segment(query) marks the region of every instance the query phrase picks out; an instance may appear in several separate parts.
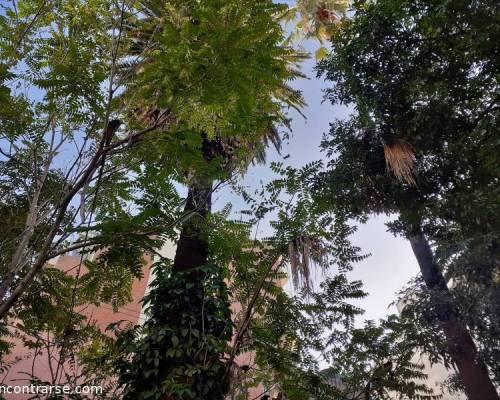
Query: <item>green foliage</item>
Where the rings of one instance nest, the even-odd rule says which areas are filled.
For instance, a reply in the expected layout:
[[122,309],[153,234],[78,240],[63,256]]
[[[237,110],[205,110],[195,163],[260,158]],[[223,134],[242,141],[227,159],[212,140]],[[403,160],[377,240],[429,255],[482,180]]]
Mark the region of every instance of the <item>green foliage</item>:
[[[96,349],[96,344],[110,341],[93,322],[80,312],[90,304],[108,300],[98,291],[87,296],[81,295],[85,290],[75,276],[55,268],[46,268],[15,308],[14,319],[8,326],[8,331],[3,335],[7,340],[15,338],[17,346],[21,343],[25,352],[21,357],[31,356],[34,364],[38,363],[47,367],[50,373],[45,381],[32,369],[18,371],[31,383],[41,385],[67,385],[71,387],[78,385],[109,385],[111,375],[101,373],[102,365],[92,365],[88,359],[88,352]],[[11,366],[16,364],[18,360],[14,359],[12,363],[5,365],[5,374]],[[74,395],[73,399],[82,399],[81,395]],[[95,359],[99,353],[93,353]]]
[[[13,336],[37,357],[48,348],[61,361],[48,360],[48,365],[61,371],[50,384],[68,383],[73,386],[86,380],[108,385],[114,378],[99,371],[99,366],[89,355],[91,347],[110,346],[110,340],[80,311],[90,304],[118,308],[130,301],[132,282],[142,276],[145,255],[154,253],[164,238],[175,236],[175,227],[182,216],[171,170],[163,171],[156,166],[143,167],[138,153],[126,139],[131,133],[132,126],[123,126],[105,143],[103,134],[110,119],[126,112],[112,97],[128,79],[117,81],[115,59],[121,57],[126,43],[120,28],[124,21],[121,10],[115,3],[104,0],[34,1],[22,0],[3,5],[0,20],[0,53],[2,60],[0,68],[0,215],[5,226],[0,233],[1,304],[18,287],[38,262],[41,267],[2,323],[2,358],[10,348],[9,343]],[[64,272],[46,261],[55,256],[68,254],[75,250],[85,266]],[[81,374],[78,382],[64,370],[69,364],[72,374]],[[103,146],[113,145],[113,152],[104,153]],[[144,151],[150,143],[142,142],[140,151]],[[34,382],[39,378],[24,371]],[[2,363],[6,371],[10,365]]]
[[[295,8],[299,15],[299,21],[296,28],[298,29],[297,35],[316,38],[321,41],[328,40],[331,34],[332,28],[335,24],[345,17],[349,7],[350,1],[346,0],[297,0]],[[322,46],[316,55],[321,54],[326,57],[327,50]]]
[[[185,210],[189,214],[183,223],[176,259],[189,258],[183,251],[198,251],[199,260],[208,252],[210,263],[223,266],[218,272],[218,279],[222,281],[234,255],[242,254],[242,247],[250,243],[245,226],[225,222],[219,215],[210,215],[210,189],[216,180],[226,179],[234,171],[244,170],[252,160],[262,161],[265,147],[270,141],[278,148],[280,140],[278,126],[288,124],[285,107],[300,107],[303,103],[300,93],[288,87],[288,81],[300,75],[295,66],[304,57],[287,44],[277,15],[287,8],[268,0],[250,1],[226,1],[214,0],[200,3],[176,1],[167,4],[145,1],[145,12],[131,22],[130,54],[138,50],[146,57],[124,63],[123,72],[136,75],[135,83],[128,86],[123,100],[136,103],[131,108],[132,114],[153,115],[165,109],[172,118],[168,126],[169,134],[158,137],[158,153],[146,155],[148,164],[167,166],[178,181],[189,184],[189,195]],[[208,331],[196,334],[196,340],[186,333],[192,329],[192,319],[201,314],[209,320],[219,319],[230,327],[231,319],[222,295],[221,305],[212,309],[200,300],[207,275],[197,270],[199,265],[192,265],[193,272],[189,274],[174,269],[169,281],[156,277],[157,293],[167,293],[176,288],[176,297],[150,297],[152,315],[148,322],[147,338],[138,338],[130,366],[121,369],[121,378],[126,388],[126,397],[155,398],[164,394],[178,398],[222,398],[227,388],[227,369],[222,356],[229,338],[225,330],[219,334]],[[157,360],[159,368],[148,370],[143,365],[149,363],[147,349],[151,346],[161,346],[166,350],[170,344],[164,330],[174,332],[171,345],[180,349]],[[229,249],[234,240],[224,244],[218,231],[219,226],[234,231],[242,241],[234,252]],[[206,340],[208,361],[201,363],[193,354]],[[175,316],[186,314],[184,318],[160,318],[157,314],[164,307],[173,307]],[[195,250],[181,248],[182,236],[196,243]],[[191,360],[188,368],[183,359]],[[146,369],[148,376],[141,375]]]
[[[108,14],[100,12],[109,8],[108,1],[67,1],[63,2],[19,1],[15,8],[8,8],[6,18],[2,21],[0,35],[0,50],[5,64],[4,68],[8,68],[10,79],[17,78],[33,86],[43,98],[34,109],[38,115],[38,123],[43,125],[42,114],[49,114],[68,129],[73,123],[82,123],[103,113],[104,101],[101,89],[109,63],[108,55],[110,43],[106,28]],[[33,93],[22,94],[18,86],[12,94],[20,100],[25,100],[28,107],[35,106],[27,98],[34,98]],[[23,113],[11,116],[15,119],[24,118]],[[12,126],[16,125],[11,121]]]
[[[435,325],[422,323],[433,318],[424,293],[406,315],[354,330],[354,321],[362,312],[350,303],[364,296],[360,282],[349,282],[344,273],[365,257],[350,241],[350,219],[364,221],[371,212],[401,212],[401,218],[390,227],[397,233],[406,233],[409,222],[420,221],[437,246],[444,271],[456,279],[458,304],[474,304],[467,318],[494,373],[498,341],[494,302],[498,293],[497,256],[497,142],[495,138],[497,107],[496,47],[498,32],[488,11],[492,3],[416,2],[356,2],[356,17],[336,25],[324,19],[323,6],[344,14],[346,2],[301,1],[298,5],[308,31],[324,38],[333,33],[334,54],[320,66],[337,85],[327,93],[333,101],[356,104],[357,114],[349,121],[335,123],[324,147],[332,159],[325,174],[321,162],[296,170],[276,163],[271,169],[281,177],[263,188],[255,200],[242,191],[250,209],[247,223],[229,220],[230,208],[203,218],[182,212],[174,182],[210,185],[262,157],[267,143],[279,144],[278,126],[288,125],[286,107],[302,107],[302,96],[287,84],[300,74],[296,65],[305,56],[291,49],[279,20],[291,10],[269,0],[149,1],[124,3],[123,10],[105,0],[51,2],[23,1],[0,18],[0,149],[0,215],[9,229],[2,231],[0,266],[5,272],[28,219],[34,189],[48,164],[36,209],[37,224],[25,252],[25,262],[8,288],[14,287],[29,269],[54,218],[54,211],[82,170],[64,158],[52,162],[68,143],[75,143],[77,156],[89,160],[99,146],[110,115],[124,121],[109,143],[125,143],[99,161],[97,170],[80,190],[82,205],[73,198],[50,249],[53,255],[74,245],[84,253],[97,254],[78,278],[49,267],[43,270],[13,310],[17,332],[32,349],[46,345],[38,333],[50,333],[63,360],[80,359],[86,381],[109,383],[118,372],[121,386],[108,395],[128,399],[223,399],[226,391],[237,383],[233,356],[249,350],[256,351],[256,368],[246,375],[248,385],[266,384],[292,399],[338,399],[365,390],[373,398],[386,399],[390,390],[407,399],[433,398],[422,381],[421,367],[411,359],[416,346],[446,361]],[[144,254],[153,255],[166,239],[177,239],[176,228],[188,222],[207,241],[209,264],[185,273],[173,273],[167,259],[157,262],[152,290],[145,300],[149,317],[143,326],[128,329],[112,328],[116,338],[104,335],[75,310],[86,304],[110,304],[116,309],[128,301],[133,280],[141,276]],[[382,147],[396,137],[409,141],[417,153],[416,188],[395,181],[386,170]],[[273,234],[265,240],[251,239],[252,230],[271,215]],[[289,263],[299,293],[291,298],[280,286],[287,275],[284,264]],[[319,289],[312,282],[313,268],[331,269]],[[230,301],[240,303],[244,309],[231,320]],[[321,374],[317,353],[332,366]],[[128,133],[144,128],[152,132],[138,138]],[[230,343],[233,326],[243,340]],[[426,347],[421,329],[434,338]],[[160,115],[165,117],[160,126],[151,126]],[[57,136],[64,138],[59,146],[50,143]],[[478,266],[485,273],[473,281]],[[342,385],[332,387],[332,374]],[[111,92],[103,89],[111,81]]]
[[[277,384],[288,399],[327,399],[339,394],[338,388],[330,385],[319,372],[318,357],[314,353],[325,354],[340,337],[352,328],[355,317],[363,312],[348,302],[364,297],[360,282],[349,283],[344,275],[338,275],[331,279],[327,279],[321,286],[321,289],[309,299],[300,296],[291,298],[281,290],[276,295],[266,298],[266,305],[252,324],[249,347],[257,352],[256,361],[259,367],[254,378],[263,382],[267,388]],[[331,329],[334,333],[328,339],[327,335]],[[272,371],[271,375],[265,371]]]
[[333,366],[325,372],[327,376],[340,381],[343,393],[373,399],[391,399],[397,393],[400,399],[437,400],[443,396],[434,394],[434,390],[426,386],[427,376],[424,372],[424,364],[420,362],[416,350],[419,343],[406,333],[412,330],[411,321],[391,315],[377,326],[371,321],[365,322],[365,327],[352,330],[347,341],[341,346],[334,348],[330,354]]
[[124,399],[162,399],[171,397],[178,399],[223,399],[226,385],[224,365],[219,362],[226,350],[232,331],[227,288],[223,280],[220,268],[212,264],[193,271],[172,274],[168,265],[160,263],[155,268],[155,277],[151,291],[145,298],[145,305],[148,309],[148,318],[144,325],[135,331],[136,340],[130,340],[130,333],[123,335],[124,357],[119,365],[121,382],[124,387]]
[[[275,16],[285,8],[268,0],[248,1],[231,1],[211,0],[203,3],[176,1],[165,3],[145,2],[150,17],[137,22],[138,28],[146,32],[156,29],[149,39],[153,44],[151,50],[146,54],[149,62],[136,65],[140,90],[136,94],[141,106],[169,108],[180,124],[179,129],[206,133],[211,140],[215,137],[254,137],[269,129],[270,124],[275,122],[282,123],[286,121],[281,109],[281,101],[296,107],[301,105],[301,98],[296,92],[286,86],[286,81],[294,77],[293,65],[303,57],[283,43],[284,34]],[[134,44],[141,47],[140,38]],[[156,28],[160,17],[161,29]]]
[[[297,170],[276,164],[271,167],[280,176],[257,193],[255,198],[242,191],[243,196],[249,205],[249,224],[231,222],[217,225],[217,237],[223,236],[224,252],[233,256],[230,286],[234,301],[241,304],[243,309],[234,316],[237,332],[243,332],[241,343],[236,354],[255,351],[255,364],[243,371],[241,364],[233,366],[231,391],[232,399],[244,398],[247,388],[262,385],[274,396],[280,393],[290,399],[343,399],[354,394],[363,395],[365,391],[374,398],[390,398],[388,392],[406,399],[437,398],[422,380],[425,376],[420,365],[414,361],[416,339],[406,340],[407,331],[410,324],[393,317],[377,326],[370,322],[365,328],[355,329],[355,324],[364,311],[352,304],[365,296],[361,282],[350,282],[344,273],[364,258],[348,239],[353,230],[339,214],[334,214],[328,202],[323,199],[315,200],[316,177],[322,167],[320,163],[314,163]],[[297,236],[308,237],[324,250],[321,257],[314,261],[314,253],[305,253],[313,259],[310,265],[312,275],[315,268],[323,269],[326,277],[321,285],[311,284],[308,290],[301,290],[303,286],[295,286],[297,294],[290,297],[282,287],[288,275],[283,268],[270,269],[280,255],[287,261],[292,257],[288,246]],[[244,239],[249,226],[254,226],[269,217],[274,233],[264,241]],[[377,380],[373,376],[378,367],[390,360],[398,366]],[[247,331],[241,330],[249,309],[254,311]],[[319,370],[320,362],[327,362],[330,367],[324,371]],[[257,290],[261,290],[256,302],[251,302]]]
[[[396,219],[388,226],[391,232],[405,236],[419,226],[435,247],[437,262],[447,279],[452,279],[452,296],[498,384],[497,364],[490,355],[498,354],[498,267],[499,210],[498,169],[492,165],[498,165],[498,56],[498,7],[494,1],[402,1],[355,2],[355,15],[336,26],[332,38],[333,54],[320,64],[318,70],[336,85],[327,91],[327,96],[332,102],[354,105],[355,111],[348,120],[334,122],[322,146],[330,158],[327,171],[319,174],[315,185],[321,199],[328,199],[338,215],[363,222],[372,213],[394,214]],[[415,186],[396,180],[384,161],[384,147],[407,142],[416,156],[413,172]],[[418,301],[420,311],[415,311],[415,329],[426,327],[427,332],[438,330],[435,315],[429,315],[430,295],[435,306],[442,299],[418,285],[413,288],[417,297],[428,301]],[[440,344],[436,341],[431,357],[441,358]]]

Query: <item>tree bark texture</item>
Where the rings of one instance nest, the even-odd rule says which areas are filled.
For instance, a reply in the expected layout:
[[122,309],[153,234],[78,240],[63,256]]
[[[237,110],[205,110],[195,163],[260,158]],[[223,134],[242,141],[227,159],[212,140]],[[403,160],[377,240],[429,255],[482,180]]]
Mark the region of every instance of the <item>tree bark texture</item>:
[[433,292],[438,292],[441,298],[446,300],[438,305],[437,317],[445,335],[449,353],[457,367],[459,375],[464,385],[465,392],[469,400],[499,400],[499,396],[489,376],[486,366],[479,358],[476,346],[467,328],[460,320],[458,312],[453,306],[453,301],[444,277],[435,261],[432,250],[422,231],[418,231],[408,238],[419,265],[423,278],[428,289]]

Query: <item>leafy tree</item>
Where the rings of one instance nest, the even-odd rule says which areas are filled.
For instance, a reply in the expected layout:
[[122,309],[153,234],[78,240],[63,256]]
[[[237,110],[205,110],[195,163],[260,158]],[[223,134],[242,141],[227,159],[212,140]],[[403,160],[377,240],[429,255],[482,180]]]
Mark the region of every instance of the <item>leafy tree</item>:
[[[265,186],[256,199],[246,197],[251,206],[252,221],[256,222],[266,214],[273,215],[271,224],[276,232],[265,241],[266,245],[283,255],[292,268],[292,275],[297,274],[298,288],[304,288],[291,297],[275,284],[284,277],[267,264],[241,264],[245,268],[236,270],[232,291],[244,306],[243,316],[237,316],[237,322],[248,315],[248,310],[253,310],[253,317],[244,332],[244,324],[238,323],[237,338],[242,336],[242,348],[256,351],[256,365],[244,373],[245,382],[252,385],[263,384],[267,393],[280,393],[290,399],[334,399],[357,398],[390,399],[396,394],[405,399],[436,399],[440,396],[434,393],[422,381],[426,376],[421,365],[414,360],[415,346],[422,344],[422,337],[407,334],[413,322],[393,316],[377,325],[370,321],[364,328],[355,328],[355,318],[361,316],[364,311],[352,305],[352,301],[365,296],[361,282],[349,282],[345,274],[354,264],[366,258],[348,239],[355,229],[337,216],[327,202],[317,200],[314,184],[322,163],[312,163],[298,170],[278,164],[271,166],[281,177]],[[318,287],[311,282],[315,269],[323,270],[327,277]],[[318,360],[326,361],[330,367],[321,372]],[[256,288],[262,291],[261,299],[252,302]],[[261,265],[255,271],[257,277],[251,278],[252,265]],[[297,260],[297,270],[293,271],[293,259]],[[308,238],[298,242],[293,238]]]
[[[331,158],[327,172],[320,174],[316,185],[321,197],[343,217],[363,221],[372,213],[396,214],[398,219],[390,224],[391,231],[409,239],[420,267],[432,310],[430,324],[438,323],[446,339],[448,352],[457,367],[465,391],[470,399],[499,399],[489,376],[485,361],[496,371],[495,363],[489,357],[482,357],[471,335],[489,332],[484,343],[495,355],[498,341],[495,299],[498,292],[496,243],[498,234],[498,168],[493,167],[497,162],[498,77],[497,40],[499,32],[495,19],[499,15],[496,3],[488,1],[476,2],[380,1],[375,3],[359,1],[354,3],[355,15],[336,26],[332,38],[333,53],[319,68],[336,85],[326,93],[332,101],[355,105],[355,113],[349,120],[334,122],[322,146]],[[468,315],[466,305],[472,294],[484,289],[488,295],[486,301],[472,301],[476,315]],[[446,283],[452,277],[455,286],[450,289]]]
[[[2,232],[2,243],[0,297],[0,315],[3,319],[29,288],[51,258],[72,250],[93,251],[131,246],[131,239],[140,241],[143,251],[155,247],[150,235],[172,232],[178,209],[161,210],[153,205],[146,211],[136,196],[139,191],[133,178],[142,175],[139,163],[132,163],[124,154],[130,147],[130,143],[158,129],[162,120],[161,116],[140,131],[116,118],[125,113],[125,107],[117,101],[116,94],[128,80],[117,75],[118,62],[126,46],[123,29],[128,7],[123,1],[120,8],[107,1],[16,1],[6,6],[0,20],[1,84],[2,92],[0,179],[2,190],[0,201],[1,213],[12,222],[10,229]],[[164,184],[158,183],[166,195],[165,185],[170,184],[170,195],[164,201],[175,200],[175,193],[169,180],[164,180]],[[139,204],[139,215],[129,209],[130,203]],[[137,259],[141,252],[128,253]],[[159,176],[150,174],[148,180]]]
[[165,5],[147,1],[142,4],[144,13],[130,25],[132,32],[139,32],[131,47],[146,51],[145,60],[125,65],[124,72],[136,75],[136,84],[127,87],[127,93],[134,93],[127,101],[136,99],[140,114],[147,117],[167,109],[173,120],[167,136],[162,139],[156,159],[150,156],[148,162],[171,167],[177,179],[189,187],[184,212],[193,216],[183,223],[171,269],[168,263],[159,264],[155,286],[148,299],[151,318],[143,329],[148,338],[137,343],[131,363],[122,365],[122,379],[126,387],[125,398],[221,398],[225,390],[225,364],[221,361],[230,333],[229,305],[224,294],[223,272],[228,266],[214,265],[210,255],[209,221],[214,183],[228,178],[232,173],[243,170],[251,160],[261,158],[267,141],[279,144],[278,126],[287,124],[284,106],[298,107],[303,103],[300,94],[289,87],[287,81],[299,75],[293,66],[303,57],[286,44],[283,31],[277,18],[286,8],[269,1],[214,1],[197,4],[175,1]]
[[[336,55],[322,65],[331,79],[340,83],[329,96],[358,106],[358,116],[335,127],[332,141],[323,146],[340,151],[329,171],[315,180],[320,164],[313,164],[300,171],[274,166],[285,177],[264,188],[268,200],[250,201],[252,218],[247,224],[228,220],[229,209],[215,215],[210,208],[215,187],[263,156],[268,141],[279,146],[278,127],[288,124],[285,107],[301,108],[302,98],[286,82],[300,75],[294,65],[304,56],[291,49],[279,21],[291,10],[268,0],[186,2],[186,0],[124,2],[84,1],[18,1],[1,16],[0,149],[0,214],[11,222],[2,239],[1,314],[22,320],[17,327],[27,342],[41,330],[54,335],[61,359],[70,360],[76,355],[87,366],[82,380],[105,382],[118,363],[124,399],[221,399],[238,377],[235,356],[248,349],[256,351],[258,369],[245,376],[254,384],[264,383],[292,399],[321,399],[353,397],[386,398],[392,390],[404,398],[431,398],[430,390],[414,381],[423,378],[420,366],[411,362],[412,349],[423,344],[410,334],[407,321],[394,319],[353,331],[353,318],[361,312],[348,301],[363,296],[359,282],[349,283],[343,273],[363,257],[349,242],[348,218],[364,219],[371,212],[400,213],[393,231],[410,235],[417,250],[429,251],[427,237],[436,245],[436,262],[422,259],[428,286],[418,305],[432,304],[431,314],[417,307],[407,309],[419,322],[431,318],[466,336],[461,317],[476,335],[487,334],[480,347],[482,359],[494,369],[495,330],[496,260],[496,237],[484,229],[496,226],[495,189],[497,144],[494,139],[496,103],[492,36],[495,31],[490,15],[474,5],[407,3],[358,4],[355,18],[336,27],[332,23],[346,10],[344,2],[299,1],[298,8],[310,32],[325,37],[332,34]],[[111,303],[116,307],[126,301],[131,280],[139,276],[143,252],[154,253],[166,239],[177,239],[176,227],[181,229],[174,261],[156,257],[154,286],[145,300],[150,318],[143,327],[117,332],[117,341],[88,326],[74,308],[83,303]],[[86,261],[87,273],[72,278],[46,267],[46,260],[72,250],[101,254],[95,261]],[[250,230],[269,213],[276,213],[272,238],[252,241]],[[306,289],[292,298],[275,284],[285,277],[282,265],[289,262],[294,282]],[[313,350],[332,362],[330,373],[342,377],[344,388],[332,387],[329,374],[320,374]],[[311,277],[316,266],[339,268],[316,293]],[[487,287],[488,300],[474,302],[476,317],[463,313],[463,304]],[[461,144],[471,142],[478,151],[467,153],[471,163],[456,162]],[[173,181],[189,186],[186,202],[180,202]],[[441,271],[456,279],[453,303]],[[232,322],[229,304],[237,299],[244,309]],[[75,145],[71,160],[57,158],[70,142]],[[479,255],[484,278],[472,280]],[[467,363],[486,382],[483,365]],[[468,200],[481,207],[482,215],[464,206]],[[402,183],[390,178],[383,157]],[[477,350],[464,335],[469,357]],[[474,49],[463,59],[454,55],[464,53],[465,43]],[[400,53],[406,57],[401,70],[397,69]],[[456,362],[458,351],[450,346],[449,352]],[[16,81],[31,89],[22,92]],[[32,307],[36,295],[43,300]],[[38,339],[33,347],[47,345]]]
[[[110,379],[89,356],[90,348],[110,346],[110,339],[78,312],[84,305],[105,303],[117,308],[129,301],[132,282],[141,276],[145,254],[155,252],[165,238],[174,236],[177,224],[184,218],[170,170],[164,171],[151,165],[144,167],[140,160],[140,152],[147,152],[148,145],[157,146],[154,141],[142,140],[140,150],[131,145],[166,128],[164,114],[142,125],[127,117],[128,109],[123,97],[118,101],[117,95],[132,77],[118,76],[119,62],[128,45],[124,27],[130,8],[128,2],[88,1],[16,1],[3,6],[0,18],[1,88],[0,102],[0,214],[8,227],[0,232],[0,313],[2,317],[2,357],[9,351],[9,337],[15,336],[39,358],[42,349],[49,348],[53,357],[47,361],[54,369],[51,384],[79,384],[92,381],[110,384]],[[85,266],[78,269],[75,277],[50,267],[49,259],[77,250]],[[71,369],[72,375],[65,373],[68,362],[73,367],[77,358],[86,369]],[[30,370],[26,376],[39,382]],[[11,366],[2,361],[2,372]]]

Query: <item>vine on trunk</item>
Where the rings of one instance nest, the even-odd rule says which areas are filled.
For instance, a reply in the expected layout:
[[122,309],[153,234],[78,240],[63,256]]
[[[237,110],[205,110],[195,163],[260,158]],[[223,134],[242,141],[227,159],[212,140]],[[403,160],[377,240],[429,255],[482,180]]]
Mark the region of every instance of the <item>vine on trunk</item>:
[[215,265],[211,264],[186,272],[171,274],[169,266],[160,263],[155,270],[156,276],[152,285],[152,290],[144,301],[148,309],[149,318],[143,326],[128,334],[123,334],[119,339],[124,347],[124,354],[119,366],[121,383],[125,388],[124,400],[164,400],[168,399],[191,400],[222,400],[228,384],[223,378],[225,371],[224,354],[232,334],[228,290],[225,282],[223,269]]

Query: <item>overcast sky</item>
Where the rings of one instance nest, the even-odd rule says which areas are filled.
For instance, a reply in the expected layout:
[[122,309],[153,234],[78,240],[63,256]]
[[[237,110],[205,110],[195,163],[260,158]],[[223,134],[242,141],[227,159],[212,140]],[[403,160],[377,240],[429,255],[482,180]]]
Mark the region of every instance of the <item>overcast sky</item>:
[[[372,219],[369,223],[361,227],[353,237],[353,242],[362,248],[363,253],[372,253],[371,257],[364,261],[355,265],[353,270],[350,274],[350,278],[362,280],[369,295],[358,304],[367,311],[362,319],[372,319],[377,320],[387,315],[389,311],[396,312],[395,308],[388,310],[389,304],[394,301],[396,293],[419,271],[408,242],[387,232],[384,222],[388,220],[385,216]],[[303,70],[310,79],[295,81],[294,86],[302,91],[308,106],[303,110],[306,119],[295,113],[291,114],[292,120],[292,136],[289,142],[284,144],[282,155],[289,154],[289,158],[283,161],[288,165],[299,167],[309,162],[324,158],[319,149],[320,144],[323,134],[329,130],[329,123],[338,118],[345,118],[350,111],[344,107],[334,106],[328,102],[323,102],[322,90],[332,84],[316,78],[314,68],[315,62],[314,58],[303,64]],[[267,165],[251,167],[243,179],[243,184],[249,189],[260,187],[259,181],[267,182],[273,178],[268,166],[270,162],[282,160],[282,156],[278,155],[273,149],[268,150]],[[216,208],[222,207],[227,201],[233,202],[237,210],[239,204],[237,198],[224,192],[216,197]],[[312,42],[308,42],[304,45],[313,54],[318,45]]]

